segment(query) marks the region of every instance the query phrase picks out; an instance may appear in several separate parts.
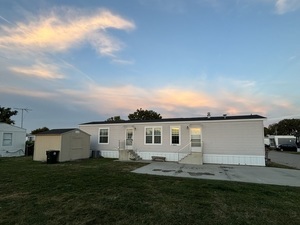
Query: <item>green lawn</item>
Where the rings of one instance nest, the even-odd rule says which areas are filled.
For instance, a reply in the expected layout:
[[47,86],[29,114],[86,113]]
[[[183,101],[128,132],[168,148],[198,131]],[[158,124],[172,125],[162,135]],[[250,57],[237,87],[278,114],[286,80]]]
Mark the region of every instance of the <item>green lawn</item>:
[[185,224],[290,224],[300,224],[300,188],[269,185],[264,185],[230,182],[194,179],[154,176],[130,173],[130,171],[145,164],[117,162],[109,159],[92,159],[74,162],[55,164],[47,164],[33,161],[28,157],[22,158],[0,158],[0,224],[89,224]]

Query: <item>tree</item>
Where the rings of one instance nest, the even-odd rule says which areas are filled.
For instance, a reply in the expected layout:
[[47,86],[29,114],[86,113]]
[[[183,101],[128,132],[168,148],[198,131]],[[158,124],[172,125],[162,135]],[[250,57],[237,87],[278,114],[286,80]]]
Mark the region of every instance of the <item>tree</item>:
[[18,111],[14,110],[11,110],[11,108],[7,108],[3,107],[0,106],[0,122],[3,122],[9,124],[15,124],[15,121],[10,119],[10,117],[15,116],[13,115],[17,115]]
[[266,127],[264,127],[264,136],[267,137],[265,136],[269,135],[269,129]]
[[162,116],[158,113],[152,110],[144,110],[141,108],[139,109],[138,109],[133,113],[128,115],[129,120],[149,120],[158,119],[162,119]]
[[42,132],[49,131],[49,128],[45,127],[41,128],[38,128],[34,130],[31,131],[31,134],[37,134]]
[[115,117],[111,117],[106,120],[108,122],[113,122],[120,121],[124,121],[123,118],[122,120],[120,116],[113,116]]
[[300,119],[286,119],[282,120],[277,123],[272,124],[267,128],[268,132],[268,134],[273,135],[294,135],[299,132],[300,132]]

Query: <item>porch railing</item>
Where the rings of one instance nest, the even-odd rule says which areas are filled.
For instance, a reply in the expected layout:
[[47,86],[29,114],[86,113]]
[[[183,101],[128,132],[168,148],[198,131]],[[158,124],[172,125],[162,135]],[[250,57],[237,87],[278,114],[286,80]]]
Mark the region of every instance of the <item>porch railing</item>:
[[188,143],[177,151],[177,155],[178,161],[177,159],[178,163],[181,159],[178,158],[180,158],[179,155],[181,154],[185,154],[187,155],[191,153],[191,149],[190,145],[191,147],[191,142],[188,142]]

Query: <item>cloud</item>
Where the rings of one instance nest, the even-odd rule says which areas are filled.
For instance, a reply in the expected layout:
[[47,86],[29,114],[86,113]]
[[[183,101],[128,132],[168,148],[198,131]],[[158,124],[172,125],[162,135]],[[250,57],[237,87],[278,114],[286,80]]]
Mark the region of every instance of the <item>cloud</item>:
[[63,79],[65,76],[59,72],[59,67],[53,64],[47,64],[40,62],[38,62],[38,63],[30,67],[10,67],[9,70],[16,73],[27,76],[32,77],[44,79]]
[[[297,111],[289,101],[281,97],[271,97],[257,91],[256,83],[249,81],[239,81],[231,82],[227,88],[219,88],[226,82],[225,78],[214,81],[206,82],[207,89],[214,89],[211,93],[188,87],[184,88],[176,86],[168,86],[157,88],[150,88],[146,89],[131,85],[106,87],[93,83],[85,84],[82,89],[64,89],[59,91],[59,95],[65,96],[72,102],[80,107],[102,114],[112,115],[127,112],[131,112],[137,108],[156,109],[161,113],[172,117],[183,116],[183,117],[204,115],[207,111],[217,114],[227,113],[232,115],[239,114],[245,114],[256,113],[264,115],[278,109],[282,112],[288,112]],[[95,107],[95,104],[100,105],[106,107]]]
[[112,63],[122,65],[131,65],[135,63],[135,61],[133,60],[126,60],[118,59],[114,59],[113,58]]
[[218,12],[224,12],[224,10],[228,12],[228,9],[232,10],[230,11],[237,10],[243,10],[251,8],[254,6],[256,6],[260,7],[265,4],[275,8],[275,13],[279,15],[280,15],[300,9],[300,1],[298,0],[241,0],[232,0],[228,1],[220,0],[195,0],[195,2],[199,4],[201,6],[209,6]]
[[0,48],[8,50],[17,48],[32,51],[55,52],[64,52],[72,48],[77,47],[86,43],[90,43],[93,48],[100,54],[106,56],[114,56],[114,54],[122,49],[122,43],[108,34],[108,29],[116,29],[129,31],[135,28],[135,24],[132,22],[110,12],[110,11],[102,9],[89,12],[72,8],[65,8],[55,8],[45,15],[40,15],[35,18],[29,18],[32,20],[25,22],[19,22],[14,25],[10,24],[10,26],[0,25]]
[[0,93],[5,94],[13,95],[22,96],[33,98],[46,99],[46,100],[53,99],[57,99],[59,96],[54,92],[41,91],[32,89],[18,87],[10,86],[4,86],[0,85]]
[[275,6],[276,8],[276,13],[281,15],[286,13],[289,12],[295,11],[299,9],[300,7],[300,1],[298,0],[276,0]]
[[[78,111],[97,114],[100,118],[118,115],[126,119],[128,114],[134,111],[138,108],[151,109],[160,113],[164,118],[169,117],[181,117],[204,116],[210,111],[213,116],[222,115],[224,112],[230,115],[245,114],[260,114],[264,116],[278,117],[284,115],[300,114],[299,106],[283,96],[272,96],[265,94],[258,84],[249,80],[236,80],[224,78],[220,78],[212,81],[202,81],[206,89],[189,87],[169,86],[146,88],[142,88],[138,86],[130,85],[114,86],[106,87],[87,80],[73,87],[69,87],[59,88],[50,82],[46,90],[41,87],[32,87],[29,89],[20,87],[4,86],[0,86],[0,93],[18,96],[18,98],[42,99],[50,104],[55,103],[66,108],[74,108]],[[224,82],[227,84],[224,88]]]

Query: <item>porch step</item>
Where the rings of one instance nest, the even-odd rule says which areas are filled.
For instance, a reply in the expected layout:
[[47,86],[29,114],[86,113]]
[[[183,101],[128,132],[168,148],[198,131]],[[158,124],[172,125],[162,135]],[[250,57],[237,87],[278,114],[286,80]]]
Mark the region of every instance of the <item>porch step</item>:
[[129,159],[132,160],[142,160],[142,159],[135,151],[131,150],[129,150]]

